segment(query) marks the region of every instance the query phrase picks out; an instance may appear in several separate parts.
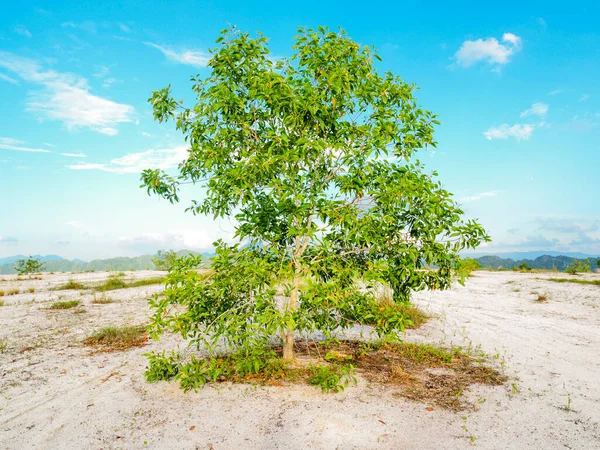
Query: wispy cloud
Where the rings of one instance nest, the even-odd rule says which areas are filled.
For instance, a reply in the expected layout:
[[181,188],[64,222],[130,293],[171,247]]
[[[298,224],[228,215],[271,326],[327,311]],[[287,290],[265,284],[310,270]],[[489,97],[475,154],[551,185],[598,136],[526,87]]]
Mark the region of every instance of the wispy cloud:
[[30,38],[32,37],[32,34],[31,33],[25,26],[21,25],[17,25],[14,29],[14,31],[16,34]]
[[520,116],[522,118],[530,116],[535,116],[544,117],[547,113],[550,107],[546,104],[541,102],[536,102],[528,109],[522,112]]
[[495,38],[491,37],[486,39],[468,40],[463,43],[458,51],[454,54],[457,64],[465,67],[469,67],[481,61],[493,65],[506,65],[510,60],[510,56],[521,49],[521,38],[511,33],[505,33],[502,38],[502,43]]
[[26,143],[23,141],[11,138],[0,137],[0,149],[15,151],[27,152],[40,153],[52,153],[48,150],[39,148],[24,147],[21,145]]
[[30,91],[26,102],[28,110],[36,114],[42,119],[57,120],[62,122],[70,130],[82,128],[87,128],[103,134],[112,136],[118,133],[117,127],[120,123],[131,122],[134,111],[132,106],[115,102],[92,94],[86,79],[71,74],[57,72],[53,70],[44,70],[36,61],[18,56],[8,52],[0,51],[0,66],[18,75],[21,79],[42,86],[42,91]]
[[490,191],[488,192],[483,192],[472,196],[468,196],[460,198],[459,201],[463,203],[466,203],[480,200],[484,198],[497,196],[498,192],[496,191]]
[[15,243],[19,241],[15,238],[10,236],[0,236],[0,244],[1,244]]
[[584,102],[588,100],[590,97],[590,95],[589,94],[585,94],[581,96],[578,101],[580,102]]
[[192,249],[199,250],[212,248],[212,244],[220,237],[228,240],[229,236],[224,233],[211,233],[207,230],[177,230],[177,231],[145,233],[129,236],[124,236],[119,239],[119,245],[123,247],[137,250],[143,252],[154,252],[160,249]]
[[15,79],[12,78],[5,74],[1,73],[0,74],[0,80],[3,80],[16,85],[20,83]]
[[497,127],[491,127],[483,133],[487,140],[515,138],[517,141],[529,139],[534,130],[534,126],[530,124],[519,125],[519,124],[512,125],[504,124]]
[[128,26],[122,23],[118,23],[119,28],[122,32],[126,33],[130,33],[131,32],[131,28]]
[[561,93],[565,91],[562,89],[557,89],[555,90],[554,90],[548,93],[548,95],[553,96]]
[[121,174],[130,173],[139,173],[145,169],[153,168],[166,170],[175,167],[188,157],[188,146],[181,146],[168,149],[150,150],[143,152],[129,154],[120,158],[113,159],[108,163],[80,163],[67,166],[73,170],[97,170]]
[[83,158],[87,157],[85,154],[81,153],[59,153],[63,156],[77,158]]
[[205,67],[208,63],[210,59],[210,55],[201,51],[195,50],[186,50],[178,52],[174,50],[153,43],[147,42],[145,44],[161,51],[170,61],[181,64],[185,64],[200,67]]
[[86,21],[78,23],[70,22],[65,22],[60,25],[64,28],[69,28],[78,29],[91,33],[96,33],[97,29],[97,26],[95,22],[91,21]]

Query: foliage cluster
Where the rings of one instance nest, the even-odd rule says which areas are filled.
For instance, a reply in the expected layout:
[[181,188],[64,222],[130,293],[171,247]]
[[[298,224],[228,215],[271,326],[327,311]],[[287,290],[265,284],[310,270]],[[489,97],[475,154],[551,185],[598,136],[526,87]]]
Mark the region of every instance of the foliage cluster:
[[[257,349],[267,348],[273,336],[281,336],[284,360],[294,360],[294,338],[320,330],[328,338],[357,324],[371,324],[376,335],[398,339],[407,323],[403,309],[379,305],[375,289],[382,284],[391,287],[395,304],[409,301],[411,291],[449,288],[460,251],[490,239],[477,221],[463,219],[463,212],[437,179],[437,173],[427,173],[415,153],[436,145],[433,135],[437,117],[417,104],[414,87],[391,73],[378,73],[374,63],[381,58],[369,47],[358,45],[342,31],[335,33],[321,27],[317,30],[301,29],[295,38],[293,58],[273,61],[264,36],[253,37],[235,29],[223,31],[212,54],[207,78],[192,77],[195,104],[188,108],[172,97],[170,87],[154,92],[150,100],[157,121],[173,121],[190,146],[187,159],[181,163],[176,178],[158,169],[143,171],[141,186],[175,204],[186,184],[203,187],[202,200],[192,202],[187,210],[216,218],[235,217],[235,243],[217,241],[209,272],[200,273],[196,268],[200,261],[195,255],[171,261],[165,292],[149,301],[154,312],[150,329],[154,338],[166,331],[180,334],[198,349],[205,349],[213,356],[225,346],[243,361]],[[209,360],[186,360],[175,376],[187,380],[192,374],[202,381]]]
[[581,260],[576,260],[564,271],[572,275],[575,275],[581,272],[589,272],[590,270],[589,260],[585,262]]
[[37,258],[30,257],[26,259],[21,259],[16,262],[15,267],[19,275],[29,275],[30,278],[34,274],[44,271],[44,264]]

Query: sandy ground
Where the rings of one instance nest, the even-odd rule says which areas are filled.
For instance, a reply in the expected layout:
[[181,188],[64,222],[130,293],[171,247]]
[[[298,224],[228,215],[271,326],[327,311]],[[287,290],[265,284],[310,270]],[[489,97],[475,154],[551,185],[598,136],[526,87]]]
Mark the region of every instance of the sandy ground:
[[[102,449],[125,448],[183,449],[458,449],[465,448],[498,449],[600,449],[600,287],[568,283],[558,284],[542,280],[555,274],[526,274],[507,272],[477,272],[464,287],[458,285],[449,291],[419,293],[414,302],[437,316],[421,329],[407,334],[407,339],[455,344],[486,352],[511,378],[505,387],[474,386],[467,394],[477,406],[477,411],[455,413],[394,397],[392,388],[373,385],[361,380],[339,394],[324,394],[310,386],[263,387],[223,384],[184,394],[175,383],[148,384],[143,380],[144,352],[178,345],[174,338],[125,352],[93,355],[80,342],[97,328],[109,325],[135,325],[148,321],[147,297],[162,287],[150,286],[109,292],[115,303],[96,305],[90,292],[47,290],[72,278],[81,282],[100,281],[107,273],[43,275],[42,280],[15,280],[14,275],[0,278],[0,289],[35,287],[36,292],[0,297],[6,304],[0,308],[0,338],[6,349],[0,354],[0,449]],[[84,306],[61,311],[42,309],[60,297],[81,299]],[[155,272],[128,273],[129,279],[156,276]],[[537,303],[534,292],[548,295],[547,303]]]

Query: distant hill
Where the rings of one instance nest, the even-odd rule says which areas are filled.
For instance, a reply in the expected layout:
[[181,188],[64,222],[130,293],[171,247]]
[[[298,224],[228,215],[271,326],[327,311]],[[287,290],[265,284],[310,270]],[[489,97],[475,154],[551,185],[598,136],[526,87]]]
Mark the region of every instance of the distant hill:
[[[11,257],[0,258],[0,266],[8,264],[13,264],[17,261],[22,259],[26,259],[30,256],[28,254],[27,256],[23,255],[9,256]],[[58,261],[65,259],[57,255],[44,255],[46,256],[38,255],[33,255],[33,257],[38,259],[44,262],[49,261]]]
[[[517,267],[523,263],[534,269],[551,270],[555,269],[559,271],[563,271],[573,263],[578,260],[585,260],[588,258],[578,258],[562,255],[553,256],[555,255],[544,254],[533,259],[520,259],[504,258],[494,255],[480,257],[476,258],[482,266],[482,267],[496,269]],[[592,270],[596,268],[597,257],[590,257],[590,264]]]
[[[116,271],[139,270],[154,270],[155,266],[151,259],[156,255],[144,255],[136,257],[120,257],[98,260],[93,260],[89,262],[76,259],[74,260],[68,260],[56,255],[49,255],[45,256],[35,255],[33,256],[45,262],[44,272],[72,272],[95,271]],[[22,254],[0,259],[0,274],[14,274],[16,271],[14,266],[16,261],[28,258]],[[180,256],[192,254],[197,256],[201,253],[185,250],[181,250],[176,253]],[[202,255],[206,260],[214,255],[210,253],[203,253]]]
[[590,258],[592,259],[600,257],[600,255],[595,255],[578,252],[567,252],[545,251],[529,251],[527,252],[516,252],[494,253],[464,253],[463,256],[477,259],[486,256],[496,256],[504,259],[523,260],[534,260],[541,256],[565,256],[578,259],[585,259]]

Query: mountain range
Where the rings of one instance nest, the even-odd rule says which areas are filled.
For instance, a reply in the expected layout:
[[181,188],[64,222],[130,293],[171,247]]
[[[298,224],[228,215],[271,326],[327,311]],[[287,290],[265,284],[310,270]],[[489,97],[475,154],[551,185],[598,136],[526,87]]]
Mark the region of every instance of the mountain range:
[[[44,272],[73,272],[96,271],[115,271],[138,270],[154,270],[155,266],[152,260],[156,255],[145,255],[134,257],[119,257],[107,259],[100,259],[87,262],[79,259],[69,260],[56,255],[34,255],[32,256],[44,262]],[[27,256],[21,255],[0,258],[0,274],[12,274],[16,273],[15,264],[19,259],[27,259]],[[201,253],[185,250],[181,250],[177,252],[178,256],[193,254],[198,255]],[[202,256],[207,259],[214,255],[209,253],[203,253]]]

